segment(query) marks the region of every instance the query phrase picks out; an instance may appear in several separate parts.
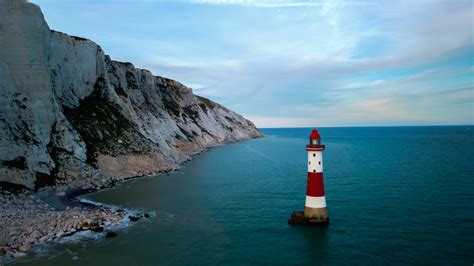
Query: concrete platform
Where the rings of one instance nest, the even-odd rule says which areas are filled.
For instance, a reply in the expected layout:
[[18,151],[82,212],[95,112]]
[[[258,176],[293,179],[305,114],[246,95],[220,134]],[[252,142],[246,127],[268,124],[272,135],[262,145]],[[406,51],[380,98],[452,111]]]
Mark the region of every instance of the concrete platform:
[[315,218],[308,218],[304,217],[304,213],[301,211],[294,211],[291,216],[292,217],[288,220],[288,224],[293,225],[301,225],[320,226],[325,226],[329,225],[329,218],[323,218],[319,219]]

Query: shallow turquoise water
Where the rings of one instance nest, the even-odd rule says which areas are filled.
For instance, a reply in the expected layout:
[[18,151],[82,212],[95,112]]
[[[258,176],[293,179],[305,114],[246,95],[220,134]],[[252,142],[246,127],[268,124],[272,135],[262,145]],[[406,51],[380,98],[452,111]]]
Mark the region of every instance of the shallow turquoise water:
[[288,226],[286,222],[293,210],[302,210],[304,205],[307,167],[305,145],[311,129],[264,129],[265,138],[223,146],[197,156],[180,170],[168,175],[134,180],[123,183],[112,189],[88,196],[88,198],[124,208],[137,209],[153,213],[153,217],[117,231],[119,236],[113,239],[85,237],[80,241],[70,241],[60,244],[50,244],[47,249],[19,262],[31,265],[154,265],[255,264],[411,264],[416,263],[473,265],[474,259],[474,127],[448,127],[321,128],[322,141],[326,146],[324,157],[325,188],[331,223],[328,228],[312,228]]

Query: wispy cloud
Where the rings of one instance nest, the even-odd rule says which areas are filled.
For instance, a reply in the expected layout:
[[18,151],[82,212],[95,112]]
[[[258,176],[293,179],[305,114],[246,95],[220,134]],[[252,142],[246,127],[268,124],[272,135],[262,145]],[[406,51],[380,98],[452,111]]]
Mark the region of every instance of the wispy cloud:
[[[176,79],[194,88],[197,93],[212,98],[254,120],[258,126],[363,125],[392,124],[431,124],[474,123],[473,103],[474,3],[470,0],[442,1],[434,0],[362,1],[234,0],[132,1],[122,0],[118,2],[108,0],[87,3],[49,0],[32,0],[42,6],[47,20],[53,28],[96,40],[115,59],[133,62],[136,66],[149,69],[156,74]],[[88,19],[78,24],[85,13]]]
[[[239,6],[261,8],[281,8],[304,7],[314,7],[323,8],[326,12],[336,5],[337,5],[337,1],[295,1],[281,0],[283,1],[275,0],[220,0],[190,0],[190,3],[196,4],[215,5],[224,5]],[[365,4],[368,2],[360,1],[351,1],[352,4]]]

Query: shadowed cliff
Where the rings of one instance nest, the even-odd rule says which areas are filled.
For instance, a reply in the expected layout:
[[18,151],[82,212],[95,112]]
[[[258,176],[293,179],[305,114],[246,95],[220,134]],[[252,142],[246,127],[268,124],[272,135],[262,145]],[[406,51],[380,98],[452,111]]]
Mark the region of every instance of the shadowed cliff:
[[43,186],[72,187],[93,187],[129,177],[152,174],[160,171],[172,169],[191,155],[213,146],[262,136],[254,124],[240,115],[210,100],[193,94],[191,89],[176,81],[154,75],[148,70],[135,68],[132,64],[114,61],[102,51],[101,47],[89,40],[50,30],[44,19],[39,7],[26,1],[12,0],[0,0],[0,185],[18,185],[37,190]]

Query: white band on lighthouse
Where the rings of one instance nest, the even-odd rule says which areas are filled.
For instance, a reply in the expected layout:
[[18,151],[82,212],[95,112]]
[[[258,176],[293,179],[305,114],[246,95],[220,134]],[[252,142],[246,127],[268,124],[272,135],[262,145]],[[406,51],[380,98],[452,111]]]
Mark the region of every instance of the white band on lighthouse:
[[308,151],[308,172],[323,172],[323,156],[321,151]]
[[319,197],[306,196],[306,198],[305,207],[314,208],[323,208],[327,207],[326,205],[326,201],[325,196]]

